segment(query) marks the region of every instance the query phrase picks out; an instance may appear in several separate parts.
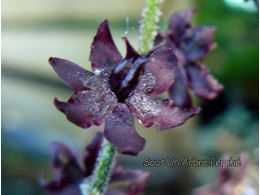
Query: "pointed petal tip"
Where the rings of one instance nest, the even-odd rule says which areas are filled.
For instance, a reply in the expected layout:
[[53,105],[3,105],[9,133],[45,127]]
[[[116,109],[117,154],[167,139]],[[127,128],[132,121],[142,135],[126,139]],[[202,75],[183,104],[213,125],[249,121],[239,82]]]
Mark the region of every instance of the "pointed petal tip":
[[50,57],[48,60],[48,61],[51,66],[55,66],[57,64],[55,62],[60,59],[56,57]]
[[66,105],[66,102],[61,102],[63,101],[57,100],[59,99],[55,97],[54,101],[53,101],[56,108],[61,111],[64,112],[63,108],[64,106],[65,103]]
[[193,108],[189,108],[192,109],[189,111],[193,114],[190,115],[193,116],[197,114],[201,111],[201,108],[199,107],[191,107]]
[[205,27],[206,30],[205,30],[208,35],[208,37],[212,39],[217,29],[217,27]]
[[122,39],[126,42],[128,42],[128,40],[126,36],[124,35],[123,34]]
[[53,60],[54,57],[50,57],[48,60],[49,63],[51,64]]
[[50,65],[54,67],[54,66],[58,65],[58,62],[68,61],[66,60],[61,58],[55,57],[50,57],[48,60],[48,61],[50,64]]
[[140,56],[139,54],[130,43],[127,37],[126,36],[122,36],[122,38],[126,45],[126,57],[124,58],[132,58],[132,57],[136,58]]
[[109,79],[109,76],[111,72],[114,68],[122,59],[122,57],[117,48],[112,37],[109,26],[108,20],[104,20],[99,26],[91,45],[91,50],[90,54],[89,59],[92,65],[92,71],[97,71],[95,70],[101,71],[100,76],[105,77],[103,78]]
[[100,23],[99,28],[102,27],[108,27],[109,29],[109,23],[107,19],[106,19]]

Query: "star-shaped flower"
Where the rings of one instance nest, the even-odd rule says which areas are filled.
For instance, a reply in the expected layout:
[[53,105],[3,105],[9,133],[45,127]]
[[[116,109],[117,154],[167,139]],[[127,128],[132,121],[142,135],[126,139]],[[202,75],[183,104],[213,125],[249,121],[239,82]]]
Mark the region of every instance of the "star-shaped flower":
[[136,155],[142,150],[145,144],[145,140],[137,133],[134,123],[134,116],[146,127],[154,126],[159,130],[165,129],[178,126],[182,124],[188,119],[199,112],[200,108],[186,108],[184,109],[176,107],[172,100],[157,100],[151,96],[166,92],[174,82],[175,72],[177,61],[172,49],[157,47],[148,52],[141,55],[136,52],[125,37],[122,39],[125,41],[127,50],[125,58],[122,58],[115,45],[111,35],[106,19],[99,27],[91,47],[90,59],[94,73],[86,70],[74,63],[69,61],[57,58],[50,58],[49,61],[53,68],[64,83],[75,91],[71,98],[66,102],[62,102],[56,99],[54,102],[57,108],[64,113],[71,122],[83,128],[87,128],[93,125],[100,125],[105,121],[105,127],[104,134],[106,138],[115,148],[120,153]]
[[190,88],[194,91],[195,95],[205,99],[211,100],[217,97],[219,93],[223,90],[223,86],[217,82],[209,72],[208,68],[204,65],[199,64],[198,61],[203,59],[208,53],[212,47],[212,40],[215,30],[215,28],[204,26],[191,26],[191,20],[192,16],[196,11],[193,9],[183,11],[179,11],[171,16],[168,25],[168,30],[165,34],[160,31],[156,39],[156,43],[159,43],[163,40],[167,42],[166,47],[175,48],[176,55],[178,59],[178,63],[176,73],[176,79],[174,83],[170,88],[169,91],[171,99],[175,102],[176,106],[184,108],[185,107],[189,107],[192,105],[191,98],[189,93],[188,88]]
[[[43,178],[40,182],[47,194],[54,195],[81,195],[80,189],[79,187],[85,178],[89,178],[93,172],[98,155],[98,153],[101,147],[103,137],[102,133],[97,133],[91,144],[86,147],[87,154],[83,160],[83,168],[73,152],[64,144],[59,142],[52,143],[52,150],[51,159],[54,171],[56,175],[56,179],[50,182],[46,182]],[[144,188],[150,173],[140,170],[129,169],[125,170],[120,167],[114,167],[108,184],[107,189],[104,195],[132,195],[139,194]]]

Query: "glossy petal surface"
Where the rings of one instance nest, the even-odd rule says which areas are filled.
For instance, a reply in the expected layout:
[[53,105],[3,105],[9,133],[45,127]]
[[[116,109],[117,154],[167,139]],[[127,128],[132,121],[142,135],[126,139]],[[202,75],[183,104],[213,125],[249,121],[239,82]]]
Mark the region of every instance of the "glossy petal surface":
[[201,108],[194,107],[196,108],[179,108],[175,106],[172,100],[156,100],[145,94],[140,92],[135,92],[126,102],[131,112],[138,118],[142,125],[146,127],[155,126],[158,130],[162,130],[178,126],[182,124],[187,120],[199,112]]
[[182,50],[185,57],[187,61],[194,61],[198,60],[202,58],[208,53],[210,49],[213,36],[216,29],[203,26],[195,26],[197,27],[190,28],[186,31],[183,37],[182,42],[180,46],[181,51]]
[[83,128],[87,128],[93,125],[97,125],[98,126],[102,124],[105,120],[111,113],[117,104],[117,100],[114,94],[109,89],[103,88],[97,88],[94,90],[86,90],[75,92],[70,99],[66,102],[62,102],[56,99],[54,102],[56,107],[67,116],[68,120],[77,125]]
[[217,82],[214,78],[209,72],[206,66],[193,64],[189,64],[191,65],[186,65],[185,68],[188,76],[189,82],[189,84],[193,90],[196,95],[206,99],[212,100],[213,99],[223,90],[223,86]]
[[105,129],[104,134],[106,138],[115,148],[118,152],[125,154],[137,155],[143,148],[145,144],[145,140],[138,134],[135,128],[134,119],[128,108],[125,104],[119,103],[117,107],[114,110],[111,116],[107,118],[105,125]]
[[114,67],[121,61],[122,61],[122,58],[114,43],[112,36],[109,29],[109,25],[107,20],[105,20],[105,21],[101,23],[95,36],[91,46],[90,60],[92,63],[92,68],[95,73],[99,74],[106,79],[109,79],[110,74]]

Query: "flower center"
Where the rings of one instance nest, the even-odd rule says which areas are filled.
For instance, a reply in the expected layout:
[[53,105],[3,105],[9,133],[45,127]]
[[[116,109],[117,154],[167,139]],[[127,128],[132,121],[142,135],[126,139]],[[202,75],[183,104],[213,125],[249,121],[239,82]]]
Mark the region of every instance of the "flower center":
[[115,93],[119,101],[120,102],[124,102],[127,98],[130,93],[134,90],[138,83],[140,75],[142,74],[143,70],[143,64],[149,60],[140,56],[141,57],[133,58],[135,57],[125,59],[116,66],[112,73],[110,77],[110,83],[112,91]]

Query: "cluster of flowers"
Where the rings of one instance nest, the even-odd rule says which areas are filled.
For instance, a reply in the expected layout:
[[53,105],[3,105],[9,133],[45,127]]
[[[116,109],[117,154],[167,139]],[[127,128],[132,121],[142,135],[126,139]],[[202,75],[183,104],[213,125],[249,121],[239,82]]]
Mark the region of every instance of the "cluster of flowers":
[[[91,144],[86,147],[86,155],[84,155],[82,166],[80,162],[73,153],[66,145],[62,143],[56,142],[52,144],[52,153],[51,158],[54,171],[56,175],[56,179],[54,181],[48,182],[42,179],[40,182],[41,186],[46,190],[46,194],[55,195],[82,195],[79,187],[83,180],[90,177],[93,172],[95,167],[95,163],[101,146],[103,137],[102,133],[97,133]],[[122,167],[117,167],[114,165],[109,182],[106,190],[105,195],[132,195],[137,194],[143,190],[146,184],[146,181],[149,176],[149,173],[144,171],[138,170],[127,169],[127,170],[122,169]]]
[[[127,38],[123,36],[126,46],[126,57],[122,57],[114,43],[107,19],[100,24],[91,46],[90,60],[93,72],[86,70],[74,63],[60,58],[50,58],[49,62],[57,74],[66,85],[75,91],[67,102],[63,102],[57,99],[54,100],[55,106],[66,115],[69,121],[83,128],[88,128],[93,125],[100,125],[105,122],[104,135],[119,153],[125,154],[136,155],[144,148],[145,140],[137,133],[134,123],[134,116],[145,127],[155,126],[159,131],[180,125],[200,111],[200,107],[192,107],[191,99],[187,88],[192,89],[196,95],[209,100],[215,98],[223,88],[210,74],[205,66],[198,63],[211,49],[212,39],[215,29],[203,26],[192,27],[190,23],[194,10],[186,10],[173,14],[169,22],[169,29],[165,34],[159,31],[155,43],[155,47],[146,53],[140,54],[132,47]],[[70,150],[64,144],[56,143],[54,149],[53,158],[53,165],[57,173],[57,180],[50,183],[42,183],[51,195],[68,185],[73,190],[83,179],[91,174],[100,144],[93,143],[87,149],[90,153],[85,159],[85,169],[81,168]],[[125,170],[114,169],[110,181],[111,185],[117,181],[126,181],[136,187],[128,188],[138,192],[142,189],[149,174],[138,170]],[[171,98],[161,100],[154,97],[168,91]],[[113,188],[108,188],[107,194],[116,194]],[[124,194],[136,194],[133,192],[127,193],[127,189]],[[60,156],[64,157],[66,161],[61,160]],[[66,192],[70,190],[66,187]],[[93,141],[97,142],[98,138]]]

